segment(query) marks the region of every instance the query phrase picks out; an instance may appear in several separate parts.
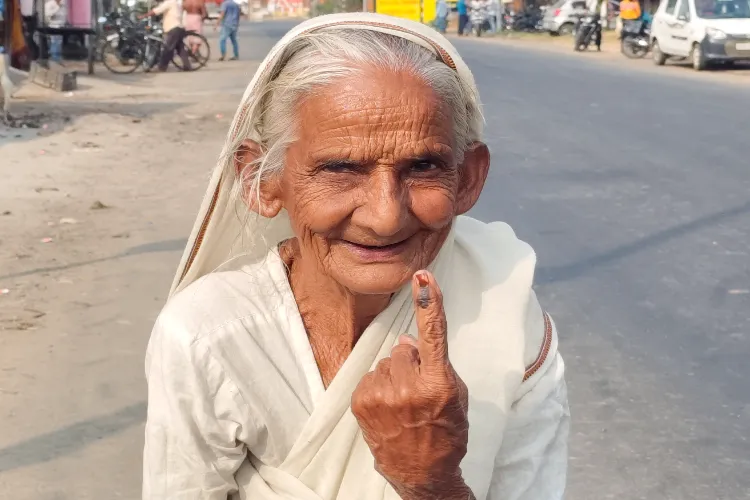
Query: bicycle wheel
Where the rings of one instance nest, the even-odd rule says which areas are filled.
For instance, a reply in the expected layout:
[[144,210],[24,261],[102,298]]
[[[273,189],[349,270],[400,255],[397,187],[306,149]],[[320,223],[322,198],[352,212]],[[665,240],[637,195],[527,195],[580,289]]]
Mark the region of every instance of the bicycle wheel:
[[[182,42],[187,53],[190,64],[190,70],[193,71],[200,69],[206,65],[210,58],[210,46],[206,38],[201,34],[191,31],[187,31]],[[175,66],[181,70],[185,70],[180,57],[176,50],[172,60]]]
[[107,69],[113,73],[120,74],[128,74],[133,72],[143,64],[143,52],[139,46],[127,43],[113,41],[102,46],[101,56],[102,62]]

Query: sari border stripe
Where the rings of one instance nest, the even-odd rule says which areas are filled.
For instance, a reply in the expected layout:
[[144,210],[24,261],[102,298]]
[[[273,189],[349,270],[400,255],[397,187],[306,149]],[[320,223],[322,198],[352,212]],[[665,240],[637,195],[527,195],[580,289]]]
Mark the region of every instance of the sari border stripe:
[[547,313],[543,311],[543,315],[545,327],[544,338],[538,357],[530,366],[526,368],[523,380],[525,382],[535,374],[539,370],[546,360],[551,349],[553,336],[553,328],[551,319]]

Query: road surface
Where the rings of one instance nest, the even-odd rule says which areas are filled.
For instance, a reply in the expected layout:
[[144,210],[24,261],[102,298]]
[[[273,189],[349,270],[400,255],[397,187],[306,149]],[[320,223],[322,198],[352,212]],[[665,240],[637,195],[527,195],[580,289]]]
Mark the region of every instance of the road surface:
[[[474,216],[486,220],[506,220],[537,250],[539,261],[536,283],[541,302],[558,322],[573,412],[569,498],[579,500],[619,499],[734,500],[750,497],[750,362],[750,234],[750,90],[709,79],[683,78],[675,71],[645,71],[511,45],[461,40],[456,44],[475,74],[485,106],[488,143],[493,153],[492,172]],[[9,287],[0,314],[0,464],[0,497],[41,500],[138,498],[145,401],[142,360],[149,329],[164,297],[231,115],[258,60],[292,24],[269,22],[242,27],[242,63],[211,64],[206,70],[190,75],[159,75],[112,86],[110,107],[90,104],[83,92],[73,127],[45,137],[0,146],[14,170],[2,172],[8,187],[0,212],[12,211],[0,224],[0,288]],[[87,209],[96,196],[113,207],[95,214]],[[78,225],[56,225],[57,218],[75,215]],[[55,226],[55,241],[45,246],[38,243]],[[172,92],[154,90],[155,82],[174,87]],[[77,136],[75,149],[60,147]],[[91,130],[111,130],[99,137]]]
[[593,63],[592,59],[461,40],[458,47],[475,74],[486,109],[487,140],[494,155],[492,174],[474,215],[486,220],[505,219],[537,250],[539,262],[536,281],[541,302],[558,321],[573,413],[570,488],[571,499],[750,499],[750,362],[750,149],[750,89],[680,76],[677,69],[661,71]]

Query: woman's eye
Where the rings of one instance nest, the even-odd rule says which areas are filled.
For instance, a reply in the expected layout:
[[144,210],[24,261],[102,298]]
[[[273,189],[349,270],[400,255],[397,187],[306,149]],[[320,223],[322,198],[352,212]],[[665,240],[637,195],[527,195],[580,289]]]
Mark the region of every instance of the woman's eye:
[[419,161],[421,162],[416,162],[412,164],[412,170],[418,172],[427,172],[432,171],[438,169],[438,167],[435,163],[427,161]]
[[339,173],[352,172],[357,169],[357,165],[351,163],[345,162],[329,162],[321,165],[320,170],[333,173]]

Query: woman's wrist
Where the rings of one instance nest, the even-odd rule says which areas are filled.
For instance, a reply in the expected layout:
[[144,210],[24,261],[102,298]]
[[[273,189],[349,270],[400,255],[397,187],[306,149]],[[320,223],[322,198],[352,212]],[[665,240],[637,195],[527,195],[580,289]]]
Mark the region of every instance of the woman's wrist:
[[471,490],[460,475],[454,479],[433,485],[416,487],[415,486],[403,488],[394,487],[402,500],[476,500],[476,498]]

